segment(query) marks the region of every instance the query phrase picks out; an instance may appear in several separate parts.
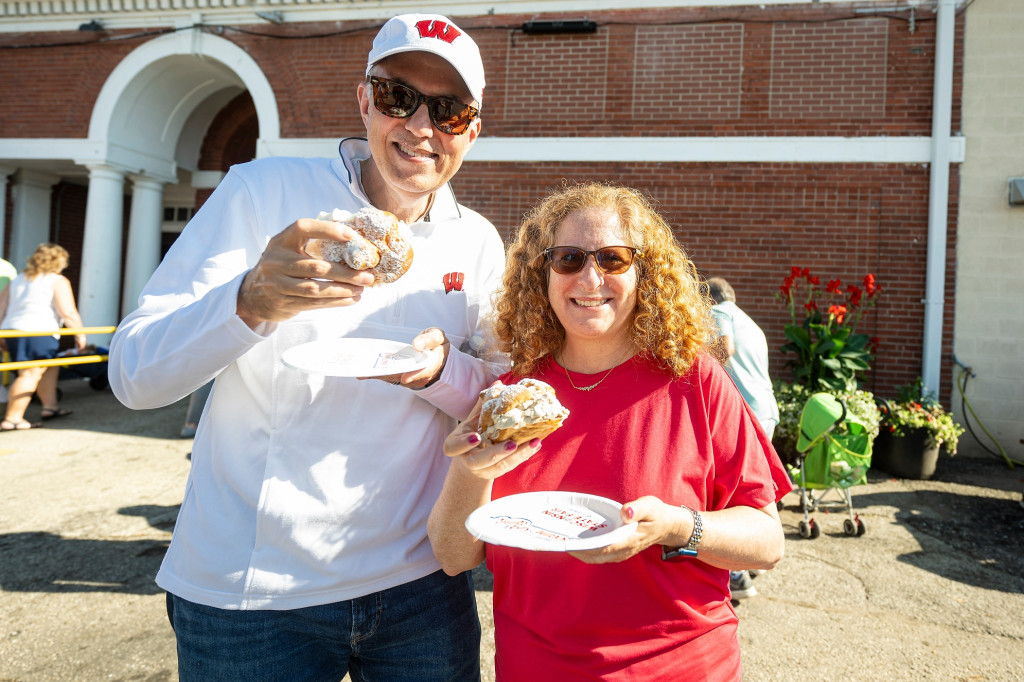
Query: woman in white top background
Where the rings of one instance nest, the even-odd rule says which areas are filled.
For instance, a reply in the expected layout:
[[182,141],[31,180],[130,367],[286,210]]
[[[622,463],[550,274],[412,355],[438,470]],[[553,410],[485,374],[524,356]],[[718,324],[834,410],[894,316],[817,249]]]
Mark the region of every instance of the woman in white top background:
[[[60,273],[68,266],[68,252],[57,244],[45,243],[38,246],[27,262],[25,270],[14,278],[0,293],[0,327],[6,330],[37,331],[57,331],[63,324],[71,328],[83,328],[83,324],[75,303],[70,281]],[[10,386],[5,418],[0,423],[0,431],[31,429],[42,424],[26,421],[25,414],[34,393],[38,393],[42,406],[41,419],[46,420],[69,415],[71,411],[59,409],[57,387],[59,366],[22,368]],[[27,361],[55,358],[59,350],[59,335],[17,337],[4,340],[12,362]],[[86,338],[83,333],[74,336],[76,349],[80,352],[85,348]]]

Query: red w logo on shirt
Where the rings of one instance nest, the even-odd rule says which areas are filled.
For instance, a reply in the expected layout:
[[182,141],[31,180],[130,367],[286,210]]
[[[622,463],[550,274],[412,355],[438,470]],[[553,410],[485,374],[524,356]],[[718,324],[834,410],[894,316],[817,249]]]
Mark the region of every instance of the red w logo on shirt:
[[426,38],[437,38],[443,40],[448,43],[451,43],[462,34],[458,29],[450,25],[445,22],[432,20],[423,20],[415,23],[421,37]]
[[443,279],[446,295],[454,291],[462,291],[464,280],[464,273],[460,272],[452,272],[444,275]]

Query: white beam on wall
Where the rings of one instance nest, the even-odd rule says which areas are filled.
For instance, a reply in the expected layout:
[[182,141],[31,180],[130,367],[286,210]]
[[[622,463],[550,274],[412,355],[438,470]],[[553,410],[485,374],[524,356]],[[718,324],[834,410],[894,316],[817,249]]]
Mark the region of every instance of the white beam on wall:
[[[466,161],[525,163],[548,162],[627,162],[820,163],[929,163],[932,156],[931,137],[572,137],[506,138],[480,137],[467,156]],[[339,140],[335,138],[292,138],[288,139],[261,139],[257,141],[257,157],[279,156],[336,157]],[[953,137],[949,143],[949,162],[958,163],[964,160],[964,137]]]

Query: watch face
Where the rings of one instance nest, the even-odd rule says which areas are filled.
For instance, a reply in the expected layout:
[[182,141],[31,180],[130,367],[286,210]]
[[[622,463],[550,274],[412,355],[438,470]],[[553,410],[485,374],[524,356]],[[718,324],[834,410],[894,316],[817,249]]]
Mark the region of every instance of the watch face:
[[662,551],[662,560],[665,561],[676,559],[696,557],[698,554],[697,550],[684,548],[671,549],[666,546],[663,546]]

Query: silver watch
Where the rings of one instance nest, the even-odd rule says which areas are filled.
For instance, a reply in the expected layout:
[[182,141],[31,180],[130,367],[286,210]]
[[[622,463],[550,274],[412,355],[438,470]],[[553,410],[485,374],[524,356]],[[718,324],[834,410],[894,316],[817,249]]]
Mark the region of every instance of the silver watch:
[[699,512],[684,505],[679,505],[688,511],[692,514],[694,521],[694,526],[693,531],[687,543],[682,547],[674,549],[670,549],[666,546],[662,545],[662,560],[668,560],[680,557],[694,557],[698,556],[698,550],[702,537],[702,518]]

